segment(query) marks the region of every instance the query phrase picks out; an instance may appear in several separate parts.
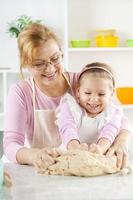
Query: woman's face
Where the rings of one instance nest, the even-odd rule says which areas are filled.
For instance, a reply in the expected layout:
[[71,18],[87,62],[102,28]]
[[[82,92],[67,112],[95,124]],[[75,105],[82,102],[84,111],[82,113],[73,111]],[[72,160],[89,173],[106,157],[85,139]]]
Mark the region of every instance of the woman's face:
[[113,94],[113,88],[111,80],[102,78],[98,78],[88,75],[88,76],[82,79],[79,86],[77,94],[79,103],[87,112],[90,116],[95,116],[104,110],[108,105],[109,104]]
[[62,54],[57,43],[52,39],[50,39],[44,43],[45,44],[40,47],[36,48],[33,63],[33,67],[32,65],[29,69],[33,77],[36,84],[41,87],[48,85],[54,85],[55,83],[59,78],[62,72]]

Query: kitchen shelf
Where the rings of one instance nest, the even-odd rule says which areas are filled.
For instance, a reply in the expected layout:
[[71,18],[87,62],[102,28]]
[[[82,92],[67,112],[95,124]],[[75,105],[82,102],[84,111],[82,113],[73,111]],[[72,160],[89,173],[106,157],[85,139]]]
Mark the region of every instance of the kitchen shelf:
[[124,105],[122,104],[123,109],[133,109],[133,104],[128,105]]
[[131,47],[122,47],[108,48],[102,48],[104,47],[100,48],[96,47],[80,48],[73,48],[69,47],[68,50],[68,52],[100,52],[105,51],[109,51],[113,52],[111,51],[118,52],[126,52],[124,51],[128,52],[132,52],[133,50],[133,48]]

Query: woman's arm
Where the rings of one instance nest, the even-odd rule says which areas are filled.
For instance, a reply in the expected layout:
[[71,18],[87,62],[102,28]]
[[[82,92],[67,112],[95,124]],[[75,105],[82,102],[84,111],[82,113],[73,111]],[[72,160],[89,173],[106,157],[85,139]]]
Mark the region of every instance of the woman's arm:
[[120,168],[126,167],[128,162],[128,156],[129,158],[128,152],[128,148],[130,136],[131,133],[128,131],[123,129],[123,130],[120,131],[118,135],[114,141],[114,142],[107,152],[106,156],[110,157],[111,156],[114,154],[117,156],[117,166]]
[[14,162],[16,162],[16,152],[21,148],[24,146],[25,136],[25,132],[27,129],[27,116],[28,116],[26,103],[26,99],[23,91],[19,84],[15,84],[10,88],[7,99],[6,106],[5,117],[4,122],[5,120],[4,127],[4,136],[3,140],[4,152],[8,159]]

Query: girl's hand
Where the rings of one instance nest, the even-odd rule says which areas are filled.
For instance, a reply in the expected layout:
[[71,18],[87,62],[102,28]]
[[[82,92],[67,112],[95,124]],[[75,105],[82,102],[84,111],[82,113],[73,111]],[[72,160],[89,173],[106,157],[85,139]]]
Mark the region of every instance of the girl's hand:
[[93,153],[102,154],[103,154],[101,146],[97,144],[93,143],[89,146],[89,152]]
[[73,150],[77,149],[84,150],[88,151],[88,145],[85,143],[81,143],[77,140],[71,140],[68,144],[67,149],[69,150]]

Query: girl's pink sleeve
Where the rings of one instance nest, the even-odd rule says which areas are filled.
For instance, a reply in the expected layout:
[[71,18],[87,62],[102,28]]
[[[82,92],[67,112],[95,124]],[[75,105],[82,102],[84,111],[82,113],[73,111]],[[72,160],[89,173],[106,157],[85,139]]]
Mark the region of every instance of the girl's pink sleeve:
[[117,135],[119,134],[120,130],[124,129],[130,131],[128,132],[132,132],[132,127],[129,122],[127,117],[125,116],[124,115],[122,110],[120,109],[122,108],[116,107],[115,110],[114,114],[111,120],[111,121],[108,122],[103,128],[100,133],[98,140],[101,138],[106,138],[110,141],[111,145],[114,141]]
[[66,99],[62,101],[61,102],[59,108],[59,109],[58,126],[60,135],[61,135],[62,140],[66,147],[67,147],[68,143],[72,140],[74,139],[79,140],[77,126],[72,115],[69,105]]
[[113,115],[111,120],[106,124],[105,125],[101,130],[100,133],[98,140],[102,138],[105,138],[109,140],[111,144],[113,143],[120,130],[122,121],[123,114],[122,114],[121,110],[120,110],[116,108],[116,109]]
[[25,99],[24,95],[21,89],[16,85],[14,85],[10,90],[7,98],[6,107],[5,117],[4,128],[4,137],[3,141],[4,151],[5,154],[8,159],[14,162],[16,162],[16,152],[21,148],[24,146],[25,135],[24,135],[26,128],[27,117],[26,112],[26,107],[24,99]]

